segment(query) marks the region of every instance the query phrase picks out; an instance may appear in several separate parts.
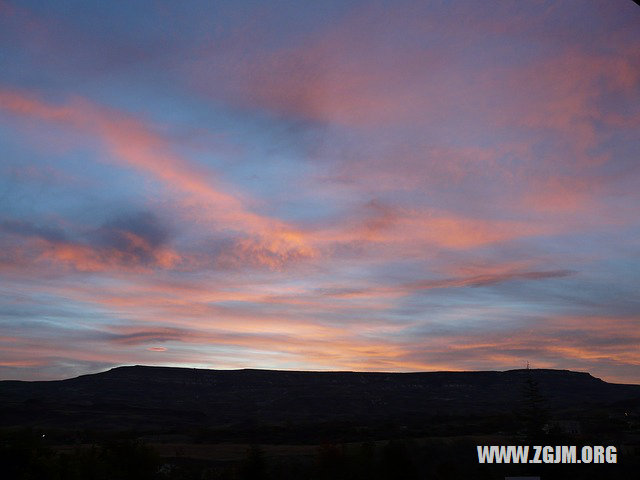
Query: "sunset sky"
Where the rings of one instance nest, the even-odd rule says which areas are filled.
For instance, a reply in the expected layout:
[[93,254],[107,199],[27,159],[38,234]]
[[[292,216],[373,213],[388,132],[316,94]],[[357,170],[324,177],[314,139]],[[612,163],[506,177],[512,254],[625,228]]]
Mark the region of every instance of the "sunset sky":
[[480,370],[531,367],[587,371],[608,381],[640,383],[640,8],[631,1],[388,2],[172,1],[0,1],[0,379],[59,379],[133,363],[223,369],[248,368],[391,371]]

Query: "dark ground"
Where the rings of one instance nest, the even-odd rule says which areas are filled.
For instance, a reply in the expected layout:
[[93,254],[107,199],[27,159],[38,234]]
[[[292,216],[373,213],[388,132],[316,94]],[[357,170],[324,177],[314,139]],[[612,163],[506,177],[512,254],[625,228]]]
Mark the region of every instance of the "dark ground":
[[[24,479],[364,479],[501,479],[508,475],[540,475],[543,479],[566,478],[634,478],[640,470],[640,386],[608,384],[585,373],[553,370],[517,370],[505,372],[367,373],[343,372],[292,372],[257,370],[221,371],[152,367],[122,367],[103,373],[54,382],[0,382],[0,460],[9,478]],[[616,445],[619,463],[599,465],[479,465],[475,445],[515,445]]]

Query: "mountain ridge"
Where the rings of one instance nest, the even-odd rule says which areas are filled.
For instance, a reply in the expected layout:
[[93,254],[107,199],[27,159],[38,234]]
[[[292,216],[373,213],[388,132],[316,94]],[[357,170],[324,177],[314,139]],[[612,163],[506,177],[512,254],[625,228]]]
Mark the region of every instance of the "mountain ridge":
[[243,428],[280,425],[316,425],[346,423],[364,426],[388,424],[426,426],[449,417],[485,419],[495,417],[512,417],[525,399],[525,384],[532,379],[548,407],[558,418],[588,410],[620,411],[640,408],[640,385],[610,384],[585,372],[545,369],[520,369],[503,371],[419,372],[324,372],[259,369],[215,370],[152,366],[121,366],[99,373],[52,381],[0,381],[0,427],[30,427],[114,429],[142,429]]
[[0,380],[0,384],[7,382],[24,383],[32,384],[69,381],[88,377],[103,376],[116,373],[135,371],[170,371],[176,373],[196,372],[201,373],[227,373],[258,372],[278,374],[325,375],[339,374],[362,375],[368,376],[379,375],[409,376],[414,375],[455,375],[478,374],[508,374],[518,372],[554,372],[558,374],[567,374],[587,377],[611,385],[640,386],[639,384],[608,382],[587,372],[564,369],[527,369],[489,370],[447,370],[402,372],[384,371],[331,370],[295,370],[250,368],[228,369],[211,369],[154,365],[137,365],[124,365],[111,368],[100,372],[84,374],[73,377],[48,380],[20,380],[14,379]]

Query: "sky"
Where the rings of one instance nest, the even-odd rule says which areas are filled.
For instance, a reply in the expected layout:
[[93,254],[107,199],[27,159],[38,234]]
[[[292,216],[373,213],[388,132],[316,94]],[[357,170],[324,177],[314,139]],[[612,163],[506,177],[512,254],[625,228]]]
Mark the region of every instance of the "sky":
[[608,381],[640,384],[640,8],[631,1],[406,2],[342,1],[147,1],[125,2],[0,0],[0,379],[59,379],[134,364],[224,369],[248,368],[379,371],[495,370],[530,367],[586,371]]

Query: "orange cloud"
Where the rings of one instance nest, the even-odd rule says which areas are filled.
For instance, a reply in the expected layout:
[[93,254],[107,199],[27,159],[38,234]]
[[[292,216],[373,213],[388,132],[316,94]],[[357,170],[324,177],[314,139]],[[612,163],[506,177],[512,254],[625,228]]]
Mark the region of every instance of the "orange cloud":
[[[74,100],[64,107],[44,102],[19,92],[3,89],[0,93],[0,108],[17,115],[67,126],[79,131],[91,133],[103,141],[112,155],[112,160],[124,166],[133,168],[161,181],[182,195],[183,206],[190,210],[197,210],[199,218],[204,216],[210,229],[238,231],[249,235],[252,239],[240,243],[236,255],[249,255],[248,261],[267,266],[279,266],[287,260],[312,257],[315,252],[300,232],[282,221],[253,213],[246,208],[238,197],[227,192],[211,172],[194,166],[182,157],[171,153],[171,145],[141,121],[129,115],[99,107],[84,100]],[[70,253],[64,252],[62,257],[69,257]]]
[[471,276],[466,277],[416,281],[396,286],[386,286],[362,288],[331,289],[324,292],[326,296],[341,298],[363,298],[390,297],[402,297],[418,291],[436,289],[476,287],[493,285],[511,281],[524,280],[538,280],[563,277],[571,275],[571,272],[564,270],[554,271],[504,271],[500,273],[490,273]]
[[176,251],[166,246],[151,246],[147,240],[134,233],[122,231],[121,236],[128,241],[127,248],[119,248],[104,246],[97,246],[56,238],[49,238],[32,234],[14,238],[10,235],[5,236],[3,248],[6,259],[0,262],[0,268],[4,270],[19,271],[23,273],[31,272],[31,266],[41,270],[48,264],[85,272],[102,272],[115,271],[144,272],[154,268],[171,269],[179,265],[183,260],[182,256]]
[[395,255],[427,257],[430,248],[433,252],[442,249],[463,250],[521,238],[548,234],[557,231],[557,227],[546,224],[513,220],[498,220],[471,218],[462,215],[430,208],[421,210],[389,207],[376,205],[362,212],[360,216],[353,218],[350,225],[342,225],[314,233],[314,239],[319,245],[344,244],[358,244],[378,246],[383,251],[392,251]]
[[[84,245],[66,243],[52,244],[43,249],[38,260],[52,261],[61,264],[69,265],[77,270],[93,272],[121,269],[127,269],[137,271],[143,271],[147,269],[146,264],[141,264],[139,260],[129,253],[114,249],[108,249],[96,248]],[[149,266],[169,269],[180,263],[181,258],[178,253],[168,248],[146,249],[150,257]]]
[[147,350],[155,352],[163,352],[167,351],[167,348],[163,347],[151,347],[147,348]]

